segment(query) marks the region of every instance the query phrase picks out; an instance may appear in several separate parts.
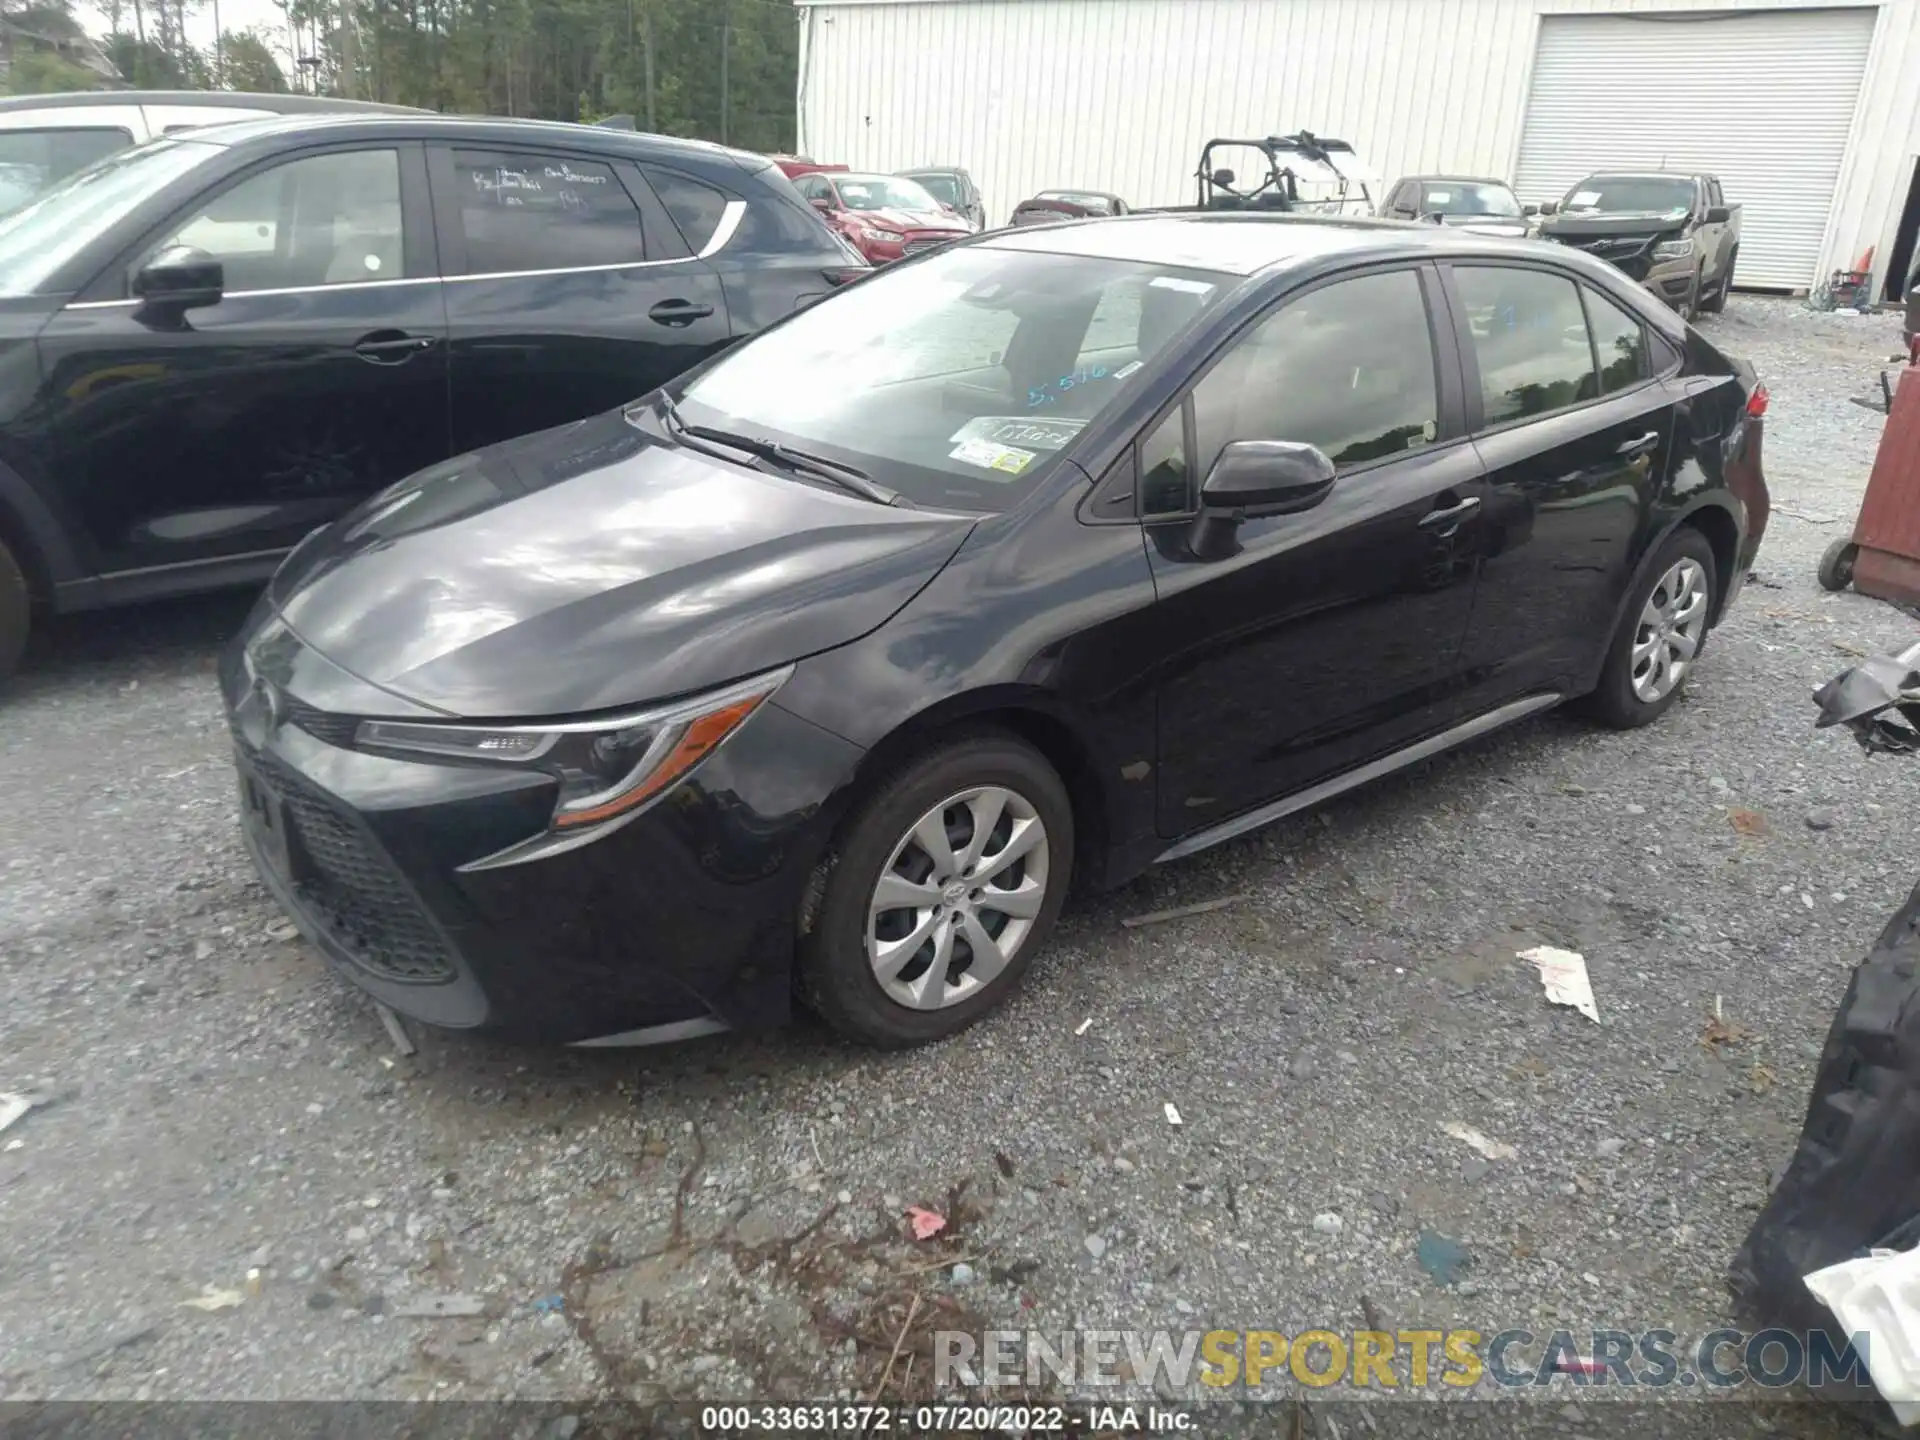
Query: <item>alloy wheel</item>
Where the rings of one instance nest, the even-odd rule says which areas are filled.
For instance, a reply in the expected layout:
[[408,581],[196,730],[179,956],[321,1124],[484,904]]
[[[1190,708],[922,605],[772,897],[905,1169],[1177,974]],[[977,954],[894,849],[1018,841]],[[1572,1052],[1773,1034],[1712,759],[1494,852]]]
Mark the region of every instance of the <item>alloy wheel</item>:
[[1707,618],[1709,583],[1705,568],[1694,558],[1682,557],[1660,578],[1645,603],[1634,636],[1629,677],[1636,697],[1645,704],[1657,703],[1678,688],[1703,640]]
[[871,896],[866,931],[867,955],[874,975],[889,999],[914,1010],[938,1010],[969,999],[1003,972],[1028,938],[1048,896],[1049,846],[1045,827],[1035,807],[1021,794],[1001,786],[981,786],[960,792],[928,810],[896,844]]

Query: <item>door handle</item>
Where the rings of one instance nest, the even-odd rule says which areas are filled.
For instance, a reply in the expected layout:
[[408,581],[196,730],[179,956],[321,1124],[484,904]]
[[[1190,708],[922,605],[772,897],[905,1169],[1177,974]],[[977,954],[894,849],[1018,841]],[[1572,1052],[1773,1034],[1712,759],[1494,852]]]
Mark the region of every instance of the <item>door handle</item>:
[[1616,453],[1622,457],[1637,458],[1650,453],[1659,444],[1660,436],[1658,431],[1649,431],[1642,435],[1626,442],[1617,447]]
[[664,325],[679,326],[690,324],[694,320],[711,316],[715,313],[712,305],[693,302],[682,299],[672,299],[656,303],[648,312],[649,318]]
[[416,353],[431,348],[436,342],[435,337],[410,335],[397,331],[376,331],[362,338],[354,347],[356,353],[371,363],[394,364],[401,363]]
[[1418,523],[1421,528],[1427,530],[1449,530],[1456,527],[1480,508],[1481,500],[1479,496],[1469,496],[1451,505],[1437,507],[1426,514]]

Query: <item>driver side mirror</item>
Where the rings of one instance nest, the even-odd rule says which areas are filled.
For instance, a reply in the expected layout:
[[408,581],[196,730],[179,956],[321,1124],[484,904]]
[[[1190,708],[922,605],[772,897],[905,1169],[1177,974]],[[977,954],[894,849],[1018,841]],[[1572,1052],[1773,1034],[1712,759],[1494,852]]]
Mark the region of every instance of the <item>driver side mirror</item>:
[[1559,206],[1558,201],[1547,201],[1539,205],[1537,213],[1542,216],[1551,216],[1557,213]]
[[1721,224],[1728,223],[1731,217],[1729,207],[1721,206],[1709,207],[1706,213],[1706,223],[1713,224]]
[[1543,213],[1543,207],[1539,205],[1529,202],[1522,205],[1522,215],[1529,218],[1537,216]]
[[222,263],[200,250],[187,246],[172,246],[158,253],[132,277],[131,293],[147,307],[178,313],[219,304],[224,294],[224,272]]
[[1200,488],[1200,508],[1192,544],[1193,552],[1202,559],[1223,558],[1238,551],[1235,535],[1242,520],[1299,513],[1314,508],[1325,500],[1337,480],[1334,462],[1315,445],[1292,441],[1246,440],[1227,443]]
[[1231,187],[1235,182],[1236,176],[1233,170],[1225,168],[1220,168],[1213,171],[1210,178],[1213,185],[1221,187]]
[[810,202],[815,209],[823,213],[831,213],[833,209],[832,202],[824,197],[814,197]]

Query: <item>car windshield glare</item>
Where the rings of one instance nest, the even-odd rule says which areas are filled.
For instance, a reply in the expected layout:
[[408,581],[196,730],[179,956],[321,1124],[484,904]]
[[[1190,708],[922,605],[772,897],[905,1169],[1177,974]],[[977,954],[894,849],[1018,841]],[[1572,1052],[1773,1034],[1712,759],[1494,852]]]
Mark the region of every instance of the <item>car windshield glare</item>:
[[964,510],[1000,510],[1016,504],[1053,465],[1087,423],[1113,405],[1166,343],[1230,287],[1230,276],[1122,260],[968,245],[862,281],[730,352],[688,384],[678,401],[687,421],[785,443],[858,467],[918,505]]
[[1511,191],[1503,185],[1456,182],[1432,182],[1424,186],[1420,209],[1422,214],[1471,216],[1517,217],[1521,215],[1521,206]]
[[910,180],[875,177],[839,178],[836,185],[843,207],[850,211],[863,212],[891,209],[937,213],[941,206],[922,185]]
[[1564,208],[1571,211],[1664,213],[1691,209],[1694,198],[1694,182],[1684,178],[1596,176],[1584,181],[1570,193]]
[[192,168],[221,153],[218,147],[202,143],[162,139],[114,154],[70,176],[0,219],[0,297],[18,297],[36,293],[79,251],[146,198]]

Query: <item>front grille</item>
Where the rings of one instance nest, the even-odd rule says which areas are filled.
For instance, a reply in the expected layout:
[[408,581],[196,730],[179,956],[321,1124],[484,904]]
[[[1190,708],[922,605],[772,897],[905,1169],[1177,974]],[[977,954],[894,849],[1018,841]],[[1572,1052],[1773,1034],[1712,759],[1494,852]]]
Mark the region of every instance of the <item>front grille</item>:
[[1637,255],[1647,248],[1650,243],[1647,239],[1630,237],[1602,239],[1583,242],[1578,247],[1600,258],[1615,261]]
[[292,889],[303,910],[356,966],[379,978],[406,983],[436,983],[456,978],[452,957],[429,917],[387,858],[356,822],[316,795],[283,764],[264,752],[251,757],[258,773],[282,803],[282,812],[308,864],[303,874],[292,878]]
[[902,248],[903,256],[918,254],[941,248],[946,245],[952,243],[950,239],[938,238],[919,238],[906,241]]

